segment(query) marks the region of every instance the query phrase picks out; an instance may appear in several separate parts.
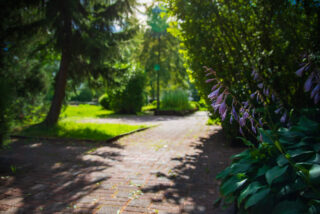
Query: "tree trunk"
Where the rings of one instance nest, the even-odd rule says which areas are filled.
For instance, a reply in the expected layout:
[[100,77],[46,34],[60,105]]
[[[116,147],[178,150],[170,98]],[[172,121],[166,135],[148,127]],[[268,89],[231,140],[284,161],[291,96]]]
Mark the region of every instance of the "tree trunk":
[[64,28],[64,38],[62,48],[62,52],[59,71],[58,72],[55,78],[55,84],[53,100],[52,100],[50,109],[44,122],[45,126],[52,126],[56,124],[58,120],[60,114],[63,101],[65,97],[65,93],[67,81],[67,75],[71,58],[71,45],[70,47],[71,39],[71,20],[69,16],[66,16],[65,20],[64,18],[65,23]]

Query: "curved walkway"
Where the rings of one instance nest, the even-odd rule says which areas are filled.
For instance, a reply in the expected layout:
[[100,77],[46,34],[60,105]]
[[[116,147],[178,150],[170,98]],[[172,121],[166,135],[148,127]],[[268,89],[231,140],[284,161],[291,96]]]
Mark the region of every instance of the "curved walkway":
[[11,166],[10,170],[15,172],[13,176],[2,173],[0,181],[0,213],[101,213],[112,214],[125,213],[129,214],[144,213],[222,213],[229,212],[214,208],[213,203],[218,196],[218,181],[214,180],[215,175],[229,163],[229,157],[241,150],[237,148],[231,148],[226,145],[220,127],[214,126],[206,126],[207,117],[205,112],[200,112],[187,117],[142,117],[114,118],[115,121],[120,120],[127,123],[146,123],[159,125],[145,131],[133,134],[125,137],[112,144],[100,145],[84,145],[79,142],[65,142],[17,141],[13,146],[12,151],[0,154],[0,161],[7,166]]

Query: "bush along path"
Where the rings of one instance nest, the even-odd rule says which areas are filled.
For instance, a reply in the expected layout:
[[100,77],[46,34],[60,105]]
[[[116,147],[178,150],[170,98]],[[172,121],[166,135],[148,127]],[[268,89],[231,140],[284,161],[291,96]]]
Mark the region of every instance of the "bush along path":
[[0,153],[0,160],[3,166],[9,166],[2,169],[1,175],[0,200],[0,213],[106,213],[110,214],[131,213],[226,213],[230,211],[214,207],[213,203],[219,196],[218,182],[214,177],[230,163],[230,156],[240,152],[241,148],[231,148],[227,145],[219,127],[205,125],[208,118],[204,112],[200,112],[187,117],[154,117],[162,121],[157,126],[142,132],[127,136],[112,144],[98,145],[93,144],[77,143],[34,141],[26,141],[20,140],[13,143],[12,150]]

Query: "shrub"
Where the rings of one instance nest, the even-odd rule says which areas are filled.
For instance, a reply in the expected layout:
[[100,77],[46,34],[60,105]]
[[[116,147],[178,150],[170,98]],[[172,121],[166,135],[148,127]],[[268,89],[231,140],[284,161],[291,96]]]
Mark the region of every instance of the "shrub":
[[192,108],[192,107],[188,99],[188,93],[181,89],[177,89],[177,90],[166,91],[163,95],[160,104],[160,109],[163,110],[173,110],[178,111],[191,110]]
[[92,101],[93,95],[90,89],[86,86],[81,89],[79,94],[75,96],[74,95],[71,99],[71,101],[88,102]]
[[4,79],[0,79],[0,91],[5,92],[7,92],[2,94],[1,93],[0,100],[0,142],[0,148],[3,146],[5,141],[7,140],[9,131],[10,129],[10,123],[12,119],[10,114],[8,110],[11,102],[11,94],[8,92],[12,92],[9,89],[9,85]]
[[266,131],[260,128],[260,135],[259,140],[262,142],[256,147],[248,141],[243,139],[250,148],[243,152],[234,156],[232,164],[218,175],[217,178],[222,180],[220,190],[227,203],[236,202],[241,213],[319,213],[320,211],[320,176],[320,147],[319,136],[320,124],[303,117],[302,117],[296,125],[288,129],[283,127],[277,131]]
[[105,109],[109,109],[110,107],[110,99],[108,95],[109,94],[102,94],[104,95],[100,96],[99,100],[99,104]]
[[128,83],[123,91],[121,91],[112,95],[110,105],[111,109],[118,113],[122,113],[135,114],[138,112],[140,112],[142,107],[144,103],[144,91],[146,78],[144,73],[137,73],[129,79]]

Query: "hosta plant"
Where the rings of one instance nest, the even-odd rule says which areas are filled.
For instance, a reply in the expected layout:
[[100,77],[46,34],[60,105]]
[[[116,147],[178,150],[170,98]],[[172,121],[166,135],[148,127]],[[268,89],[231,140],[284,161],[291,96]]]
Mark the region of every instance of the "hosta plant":
[[271,213],[278,214],[309,213],[313,214],[320,213],[320,124],[305,117],[301,117],[297,124],[288,128],[281,128],[276,131],[264,130],[260,128],[258,140],[260,143],[256,146],[247,140],[243,138],[243,140],[250,148],[237,155],[233,156],[233,163],[216,177],[222,181],[220,191],[225,203],[236,203],[239,213]]

